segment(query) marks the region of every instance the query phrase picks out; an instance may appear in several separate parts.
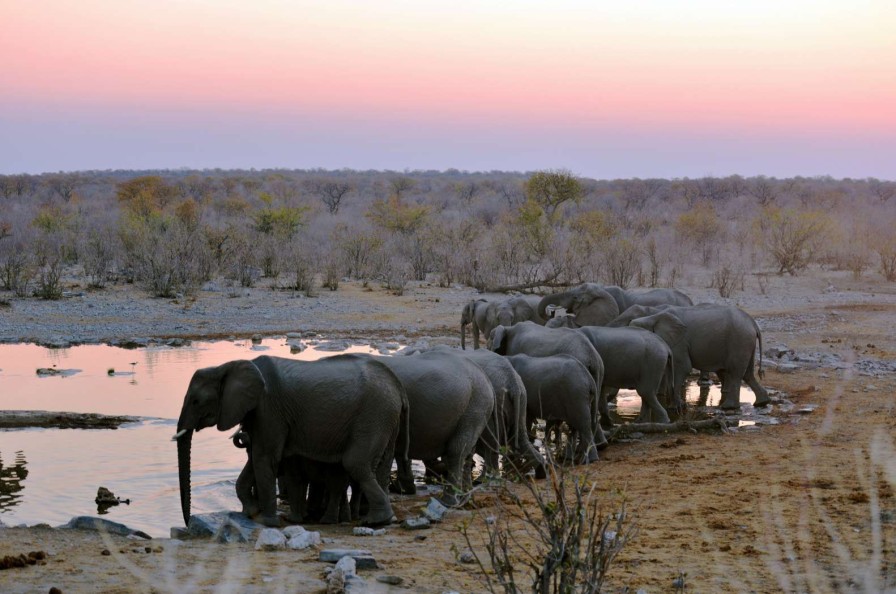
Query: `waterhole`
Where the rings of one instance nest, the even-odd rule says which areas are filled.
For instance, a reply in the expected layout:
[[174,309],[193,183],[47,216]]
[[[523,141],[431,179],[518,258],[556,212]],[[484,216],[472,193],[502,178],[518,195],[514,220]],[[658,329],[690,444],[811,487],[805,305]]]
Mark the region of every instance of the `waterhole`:
[[[718,407],[721,401],[721,385],[716,383],[700,385],[695,381],[691,380],[686,385],[685,389],[686,393],[685,398],[689,406],[700,412],[708,407]],[[635,390],[621,389],[617,395],[615,406],[610,408],[611,417],[616,423],[632,422],[636,420],[641,409],[641,399]],[[742,385],[740,391],[740,403],[752,405],[755,401],[755,394],[748,386]],[[750,421],[741,421],[741,424],[754,424]]]
[[[178,490],[176,445],[171,440],[189,380],[196,369],[220,364],[235,359],[250,359],[263,354],[310,360],[337,353],[327,341],[295,354],[283,338],[252,341],[197,342],[180,348],[153,346],[131,350],[101,345],[85,345],[62,349],[50,349],[31,344],[0,345],[0,410],[47,410],[138,416],[146,419],[111,430],[31,429],[0,430],[0,521],[11,526],[44,522],[57,526],[78,515],[98,515],[95,497],[100,486],[108,488],[118,497],[131,503],[106,508],[102,516],[155,536],[168,536],[170,527],[183,525]],[[246,452],[233,447],[228,433],[209,428],[195,434],[192,445],[192,508],[194,513],[241,508],[234,490],[235,480],[246,459]],[[369,345],[352,345],[337,352],[376,353]],[[38,376],[37,369],[49,370]]]

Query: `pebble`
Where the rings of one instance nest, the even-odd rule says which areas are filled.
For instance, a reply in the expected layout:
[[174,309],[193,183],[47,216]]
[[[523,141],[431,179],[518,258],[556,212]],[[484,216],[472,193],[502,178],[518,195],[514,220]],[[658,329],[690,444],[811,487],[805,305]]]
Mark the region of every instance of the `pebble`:
[[255,550],[263,550],[267,551],[285,549],[287,544],[287,540],[284,534],[279,530],[272,528],[267,528],[262,530],[255,544]]
[[400,526],[404,529],[409,530],[414,530],[427,529],[431,527],[430,520],[424,517],[418,517],[416,518],[410,518],[403,521]]

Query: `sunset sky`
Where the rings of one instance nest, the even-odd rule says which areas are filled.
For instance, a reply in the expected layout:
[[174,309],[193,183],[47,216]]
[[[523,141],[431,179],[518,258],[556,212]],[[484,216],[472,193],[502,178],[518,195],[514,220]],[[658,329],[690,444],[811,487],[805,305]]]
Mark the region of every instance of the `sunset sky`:
[[724,0],[536,1],[162,0],[0,0],[0,173],[129,168],[297,168],[527,170],[561,167],[596,178],[746,175],[896,178],[896,4],[891,0]]

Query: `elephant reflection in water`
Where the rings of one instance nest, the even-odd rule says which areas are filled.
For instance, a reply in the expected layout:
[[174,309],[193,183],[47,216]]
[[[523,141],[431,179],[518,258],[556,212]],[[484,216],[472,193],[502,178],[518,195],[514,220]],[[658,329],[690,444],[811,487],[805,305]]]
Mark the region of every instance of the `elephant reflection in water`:
[[23,482],[28,475],[27,463],[23,452],[20,451],[15,453],[15,461],[12,466],[4,465],[2,458],[0,456],[0,510],[6,508],[15,506],[22,497],[21,492],[24,488]]

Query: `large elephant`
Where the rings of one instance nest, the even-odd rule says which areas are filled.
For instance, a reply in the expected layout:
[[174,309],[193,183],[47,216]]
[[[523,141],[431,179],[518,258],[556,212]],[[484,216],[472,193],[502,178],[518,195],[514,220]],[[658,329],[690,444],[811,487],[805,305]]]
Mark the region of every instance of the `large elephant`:
[[276,480],[283,460],[297,455],[321,462],[338,462],[359,485],[369,503],[369,510],[363,521],[369,524],[386,524],[394,518],[386,489],[393,458],[406,459],[407,443],[408,400],[403,385],[388,367],[367,356],[345,354],[309,362],[263,355],[253,360],[239,360],[196,371],[191,379],[177,424],[178,459],[182,510],[187,524],[190,516],[190,454],[193,432],[214,425],[222,432],[246,421],[251,450],[250,461],[238,480],[243,485],[254,483],[263,523],[274,526],[280,523],[276,511]]
[[527,425],[531,426],[537,418],[547,421],[561,421],[566,423],[577,438],[574,461],[578,463],[592,462],[598,459],[591,420],[593,403],[597,400],[597,387],[591,375],[582,363],[570,355],[558,355],[543,357],[533,357],[521,354],[506,356],[525,384],[527,399]]
[[[460,352],[481,368],[492,384],[496,398],[496,413],[487,425],[477,446],[476,451],[483,459],[488,470],[494,472],[498,470],[498,453],[505,447],[523,458],[523,464],[515,470],[522,472],[534,464],[536,468],[536,476],[544,476],[544,459],[529,439],[527,428],[527,400],[526,389],[521,378],[507,359],[496,353],[486,349],[471,351],[460,351],[450,349],[454,352]],[[449,347],[435,347],[439,349]]]
[[466,460],[471,456],[484,428],[495,412],[495,394],[489,379],[477,365],[459,353],[437,350],[424,352],[411,356],[376,357],[394,372],[406,390],[409,406],[409,438],[407,459],[397,459],[399,483],[403,492],[414,493],[414,484],[410,466],[410,459],[433,460],[441,457],[445,464],[448,483],[441,500],[450,506],[457,503],[456,495],[452,490],[464,488],[466,482],[463,471]]
[[602,397],[607,398],[618,388],[635,389],[641,398],[642,405],[637,421],[669,423],[668,414],[659,402],[658,394],[670,391],[674,383],[673,360],[671,349],[663,339],[648,330],[636,327],[576,326],[572,315],[566,315],[550,319],[547,326],[553,328],[562,327],[575,328],[588,339],[600,355],[605,367],[602,389]]
[[762,375],[762,333],[752,316],[735,306],[703,304],[696,306],[664,306],[660,307],[632,306],[611,323],[612,326],[636,326],[652,331],[665,340],[672,350],[674,365],[674,405],[683,406],[685,380],[693,367],[703,372],[715,371],[722,383],[721,409],[740,409],[739,393],[742,381],[746,382],[755,393],[755,407],[766,406],[770,401],[767,393],[754,376],[755,353],[758,341],[760,355],[759,374]]
[[633,305],[656,306],[666,305],[687,306],[693,305],[692,300],[684,293],[678,290],[669,288],[657,288],[642,292],[636,292],[627,290],[617,286],[603,286],[604,289],[616,300],[620,314]]
[[473,336],[474,349],[478,349],[480,332],[487,338],[493,328],[499,325],[508,326],[525,321],[533,321],[542,325],[546,322],[546,318],[538,314],[537,305],[540,300],[538,296],[524,295],[519,295],[499,301],[490,301],[480,300],[472,301],[465,306],[462,313],[461,326],[461,347],[465,350],[465,326],[470,323]]
[[[575,330],[564,328],[547,328],[530,321],[517,324],[509,328],[501,326],[494,328],[489,338],[489,349],[503,355],[525,354],[537,357],[542,357],[563,354],[569,355],[580,361],[590,373],[600,394],[604,373],[604,365],[599,354],[585,337]],[[592,421],[595,443],[600,447],[607,445],[606,438],[600,427],[611,428],[612,424],[606,400],[599,397],[592,407]]]
[[594,283],[584,283],[563,292],[548,295],[541,299],[537,308],[537,314],[544,319],[552,317],[546,312],[549,306],[565,308],[566,312],[575,315],[577,323],[583,326],[588,325],[605,325],[619,315],[621,311],[615,299],[601,285]]

